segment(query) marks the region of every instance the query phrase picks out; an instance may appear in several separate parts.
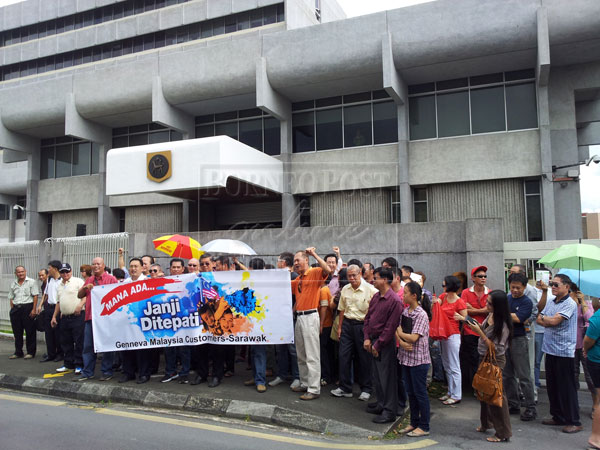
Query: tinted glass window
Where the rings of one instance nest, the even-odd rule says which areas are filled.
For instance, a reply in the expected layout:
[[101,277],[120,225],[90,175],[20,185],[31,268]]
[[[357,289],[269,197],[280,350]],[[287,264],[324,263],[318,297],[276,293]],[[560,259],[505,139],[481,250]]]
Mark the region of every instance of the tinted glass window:
[[281,143],[280,139],[280,125],[279,121],[275,118],[271,117],[264,117],[264,152],[269,155],[280,155],[280,147]]
[[315,151],[314,121],[314,112],[306,112],[304,113],[297,113],[293,115],[293,152],[300,152]]
[[470,134],[469,113],[469,96],[467,91],[444,94],[438,94],[437,99],[438,125],[438,137],[444,137],[464,135]]
[[342,108],[337,108],[333,109],[316,111],[316,137],[317,141],[316,145],[317,150],[324,150],[344,147],[343,146],[342,135]]
[[429,96],[417,97],[413,97],[409,99],[410,136],[411,140],[434,138],[436,137],[436,122],[435,99],[435,95],[427,95]]
[[371,105],[369,104],[363,105],[344,107],[344,141],[345,147],[350,147],[366,145],[371,145],[372,141],[371,118]]
[[238,124],[235,122],[231,123],[221,123],[215,124],[215,135],[218,136],[223,135],[231,137],[234,139],[238,139]]
[[389,143],[398,141],[397,105],[393,102],[373,103],[373,120],[374,144],[378,144]]
[[80,175],[86,175],[90,174],[91,160],[91,142],[73,144],[73,155],[72,174],[73,176]]
[[532,196],[526,196],[527,220],[528,241],[539,241],[543,240],[542,214],[541,201],[541,197],[537,195]]
[[533,128],[538,127],[536,91],[534,83],[523,83],[525,84],[509,85],[506,86],[506,102],[508,130],[513,130]]
[[99,173],[100,153],[101,148],[99,144],[95,143],[92,143],[92,148],[91,169],[91,173],[94,174]]
[[471,104],[472,134],[500,131],[506,130],[505,121],[504,98],[504,86],[497,86],[494,87],[471,90]]
[[210,137],[215,135],[214,132],[214,125],[210,125],[200,126],[196,127],[196,138]]
[[56,178],[67,177],[71,176],[71,147],[70,143],[69,145],[61,145],[56,147],[56,170],[55,174]]
[[262,151],[263,146],[262,143],[262,119],[255,119],[253,120],[245,120],[239,122],[239,138],[240,142]]
[[42,179],[55,178],[54,163],[54,147],[42,149],[41,153],[40,170],[40,178]]

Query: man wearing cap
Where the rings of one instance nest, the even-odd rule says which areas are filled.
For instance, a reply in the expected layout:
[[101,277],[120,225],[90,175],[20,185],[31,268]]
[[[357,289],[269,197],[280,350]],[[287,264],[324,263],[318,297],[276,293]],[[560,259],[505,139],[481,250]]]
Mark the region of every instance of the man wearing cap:
[[83,286],[84,282],[79,278],[72,276],[72,267],[67,263],[63,263],[59,271],[61,279],[56,288],[56,299],[57,301],[51,321],[51,326],[57,328],[60,319],[60,334],[62,350],[64,355],[64,365],[56,370],[60,373],[71,372],[77,368],[80,372],[83,365],[83,358],[82,354],[84,338],[85,318],[85,313],[84,311],[86,300],[85,298],[79,298],[77,294]]
[[[87,279],[84,284],[79,290],[77,296],[81,299],[85,298],[85,320],[83,354],[83,369],[81,375],[73,379],[73,381],[85,381],[94,378],[96,362],[96,354],[94,350],[94,345],[92,329],[91,292],[94,286],[112,284],[117,284],[116,278],[106,272],[104,260],[100,257],[95,257],[92,262],[92,276]],[[104,381],[112,378],[113,374],[113,370],[114,352],[105,352],[103,356],[101,369],[103,374],[99,381]]]
[[23,331],[26,331],[26,348],[27,352],[24,359],[31,359],[35,356],[36,350],[36,328],[34,320],[36,313],[39,292],[37,284],[34,280],[28,277],[24,266],[19,265],[15,269],[15,274],[17,278],[10,286],[8,293],[8,298],[10,302],[10,317],[11,325],[15,339],[15,353],[8,358],[11,359],[23,358]]
[[[487,300],[490,290],[486,285],[488,268],[483,265],[472,268],[471,277],[473,284],[470,288],[462,291],[461,298],[466,303],[468,315],[473,318],[481,325],[489,313],[487,309]],[[463,333],[460,351],[460,358],[462,370],[463,384],[467,389],[471,387],[473,378],[479,366],[479,361],[478,346],[479,336],[467,326],[463,328]]]
[[39,361],[41,362],[58,361],[62,360],[63,353],[61,348],[60,337],[60,321],[56,326],[52,326],[51,322],[57,302],[57,287],[60,282],[60,276],[59,271],[61,267],[61,262],[57,260],[53,260],[48,263],[48,276],[42,299],[38,308],[38,314],[40,314],[43,321],[47,351],[46,356]]

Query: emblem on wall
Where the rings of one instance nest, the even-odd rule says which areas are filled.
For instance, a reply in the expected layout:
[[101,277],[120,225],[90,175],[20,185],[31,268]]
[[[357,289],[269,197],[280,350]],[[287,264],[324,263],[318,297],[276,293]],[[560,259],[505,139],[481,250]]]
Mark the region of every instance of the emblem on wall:
[[159,152],[147,153],[147,178],[158,183],[162,182],[171,177],[172,172],[171,167],[171,151],[163,151]]

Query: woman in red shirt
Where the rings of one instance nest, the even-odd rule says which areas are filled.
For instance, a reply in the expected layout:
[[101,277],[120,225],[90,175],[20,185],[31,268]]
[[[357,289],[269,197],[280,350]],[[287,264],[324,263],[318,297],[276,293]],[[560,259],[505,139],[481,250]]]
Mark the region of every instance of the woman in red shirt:
[[432,302],[440,302],[442,313],[446,314],[450,322],[451,328],[451,334],[447,340],[442,340],[441,344],[442,360],[448,383],[448,393],[439,399],[446,405],[451,405],[459,403],[462,398],[461,371],[459,359],[460,343],[461,343],[459,326],[458,322],[467,316],[467,308],[465,303],[457,294],[461,286],[460,281],[456,276],[446,276],[443,283],[444,293],[439,298],[434,297]]

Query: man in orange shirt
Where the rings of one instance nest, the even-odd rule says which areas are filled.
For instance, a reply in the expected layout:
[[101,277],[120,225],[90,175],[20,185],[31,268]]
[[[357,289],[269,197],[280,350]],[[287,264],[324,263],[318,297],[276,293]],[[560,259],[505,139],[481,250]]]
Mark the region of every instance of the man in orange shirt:
[[[310,247],[303,251],[297,252],[294,257],[294,271],[300,275],[292,283],[292,293],[295,297],[296,301],[294,309],[296,318],[295,331],[295,338],[300,378],[300,386],[291,389],[295,392],[305,392],[299,399],[306,400],[312,400],[320,397],[320,379],[321,375],[320,358],[320,342],[319,337],[325,317],[326,306],[320,306],[320,289],[330,273],[330,269],[322,258],[318,256],[314,247]],[[309,268],[309,256],[313,256],[317,261],[320,267]]]

